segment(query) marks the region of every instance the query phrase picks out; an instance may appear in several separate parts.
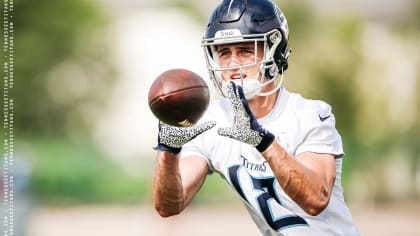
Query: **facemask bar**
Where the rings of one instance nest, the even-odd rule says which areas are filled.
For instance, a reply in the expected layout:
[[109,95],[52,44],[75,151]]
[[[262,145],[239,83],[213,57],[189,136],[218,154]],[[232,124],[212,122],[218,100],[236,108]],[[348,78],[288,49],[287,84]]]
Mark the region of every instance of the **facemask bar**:
[[[258,96],[266,96],[275,93],[282,85],[283,77],[283,73],[281,73],[281,77],[279,82],[277,82],[276,78],[279,72],[274,60],[274,54],[277,47],[281,40],[281,34],[277,29],[264,34],[244,35],[204,39],[202,41],[202,46],[204,50],[207,66],[211,79],[221,95],[225,97],[227,96],[224,91],[223,87],[225,82],[222,77],[222,72],[228,70],[239,70],[241,77],[239,85],[244,86],[244,80],[254,79],[259,81],[258,85],[251,89],[251,88],[246,89],[248,92]],[[216,48],[218,45],[243,43],[245,42],[253,42],[255,47],[255,58],[253,63],[237,66],[239,67],[221,68],[219,62]],[[259,73],[255,74],[254,78],[249,78],[243,79],[242,74],[243,69],[249,67],[255,66],[259,64]],[[259,42],[263,42],[263,55],[262,60],[258,61],[257,48]],[[261,89],[271,83],[275,83],[275,87],[273,90],[266,92],[261,92]],[[266,73],[271,73],[271,79],[266,79]],[[271,46],[269,45],[268,40],[271,40]],[[274,34],[277,37],[273,37]]]

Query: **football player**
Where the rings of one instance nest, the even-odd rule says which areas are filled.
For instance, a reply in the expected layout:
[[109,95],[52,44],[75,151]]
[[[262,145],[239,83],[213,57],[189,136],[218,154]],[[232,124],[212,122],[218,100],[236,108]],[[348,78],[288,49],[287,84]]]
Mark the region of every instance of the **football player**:
[[213,101],[199,123],[192,127],[183,128],[169,126],[160,122],[157,150],[157,163],[154,180],[154,206],[161,216],[166,217],[178,214],[186,208],[200,188],[208,175],[215,172],[220,174],[238,194],[263,235],[318,235],[342,235],[355,236],[360,235],[344,199],[341,183],[342,160],[344,155],[341,138],[335,127],[335,119],[330,106],[325,102],[306,99],[298,94],[290,92],[282,86],[283,75],[288,66],[288,58],[291,52],[288,41],[288,23],[282,11],[270,0],[225,0],[213,11],[203,37],[202,44],[210,77],[217,89],[224,98]]

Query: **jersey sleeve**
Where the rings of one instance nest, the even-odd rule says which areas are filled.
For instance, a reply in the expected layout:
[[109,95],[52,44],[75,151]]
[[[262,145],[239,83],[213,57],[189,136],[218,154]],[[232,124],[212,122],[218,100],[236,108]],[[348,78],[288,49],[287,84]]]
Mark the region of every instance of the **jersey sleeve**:
[[[215,141],[213,137],[218,136],[216,131],[217,129],[217,123],[216,126],[211,129],[204,132],[185,144],[183,146],[180,153],[180,159],[185,158],[189,156],[195,156],[203,159],[207,162],[209,169],[209,173],[207,174],[212,174],[215,170],[215,169],[210,158],[211,156],[211,150],[213,150]],[[199,123],[211,120],[215,120],[215,114],[217,114],[217,103],[212,101],[208,109],[205,113],[201,119],[200,117]]]
[[302,139],[302,143],[297,147],[295,155],[305,152],[310,152],[330,154],[334,155],[337,158],[341,158],[344,154],[341,137],[335,127],[335,117],[332,111],[331,106],[324,102],[320,101],[310,101],[309,104],[305,105],[301,111],[299,121],[301,129]]
[[202,148],[200,149],[199,147],[202,142],[204,137],[201,137],[201,135],[194,139],[184,145],[180,153],[180,158],[182,159],[191,156],[195,156],[203,159],[207,162],[209,169],[208,175],[209,173],[209,175],[213,173],[214,169],[209,159],[208,160],[208,156]]

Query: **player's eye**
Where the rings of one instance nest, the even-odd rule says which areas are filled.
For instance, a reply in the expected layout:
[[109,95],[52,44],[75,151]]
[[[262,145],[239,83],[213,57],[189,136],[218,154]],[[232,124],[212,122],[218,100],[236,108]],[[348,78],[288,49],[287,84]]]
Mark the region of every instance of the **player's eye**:
[[223,57],[227,56],[231,54],[230,50],[226,49],[223,49],[219,51],[218,52],[219,57]]
[[244,48],[240,50],[240,53],[243,55],[249,55],[254,53],[254,51],[250,49],[246,48]]
[[237,54],[243,56],[248,57],[254,54],[254,49],[253,44],[251,45],[241,45],[238,47],[236,49]]

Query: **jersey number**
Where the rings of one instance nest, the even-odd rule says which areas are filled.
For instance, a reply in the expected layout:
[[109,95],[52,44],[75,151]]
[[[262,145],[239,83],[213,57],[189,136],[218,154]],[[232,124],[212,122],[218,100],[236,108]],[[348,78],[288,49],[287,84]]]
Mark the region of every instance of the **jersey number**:
[[[271,213],[270,206],[268,202],[273,199],[279,204],[282,205],[280,200],[275,193],[274,184],[275,178],[271,177],[260,179],[249,175],[252,181],[254,190],[262,191],[262,193],[257,197],[257,201],[259,206],[266,221],[274,230],[278,231],[285,228],[293,227],[297,226],[308,225],[308,223],[302,218],[296,215],[289,215],[282,217],[278,219],[274,219]],[[245,196],[240,184],[238,175],[238,171],[241,166],[237,165],[229,168],[229,176],[232,183],[236,190],[241,196],[243,199],[249,203],[246,196]]]

